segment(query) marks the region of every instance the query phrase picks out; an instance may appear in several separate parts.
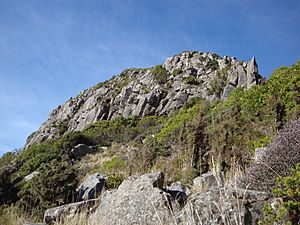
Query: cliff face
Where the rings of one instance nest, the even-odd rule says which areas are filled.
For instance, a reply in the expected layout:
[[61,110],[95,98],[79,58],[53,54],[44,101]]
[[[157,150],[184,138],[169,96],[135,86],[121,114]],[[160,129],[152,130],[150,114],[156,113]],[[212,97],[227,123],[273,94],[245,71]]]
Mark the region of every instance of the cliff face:
[[133,116],[142,117],[152,115],[168,115],[174,110],[183,106],[185,102],[192,98],[201,98],[209,100],[224,99],[236,88],[240,88],[247,89],[254,85],[259,84],[263,78],[258,73],[258,68],[254,58],[247,62],[240,61],[232,57],[226,56],[222,58],[215,54],[211,53],[196,52],[187,51],[167,59],[163,65],[145,69],[129,69],[125,70],[120,74],[105,82],[99,84],[84,91],[74,98],[69,99],[67,102],[59,106],[51,112],[48,119],[41,126],[38,131],[31,134],[27,140],[26,147],[36,142],[40,142],[47,139],[54,139],[62,135],[66,132],[83,130],[86,126],[100,120],[110,120],[122,116],[126,117]]

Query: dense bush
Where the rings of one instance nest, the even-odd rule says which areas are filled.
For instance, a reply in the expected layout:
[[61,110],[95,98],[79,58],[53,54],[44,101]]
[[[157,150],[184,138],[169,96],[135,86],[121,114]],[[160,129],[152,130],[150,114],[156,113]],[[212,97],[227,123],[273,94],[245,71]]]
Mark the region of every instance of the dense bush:
[[193,85],[198,85],[201,83],[193,76],[188,76],[187,78],[186,76],[183,80],[186,84]]
[[161,66],[163,65],[158,65],[156,66],[151,69],[151,73],[153,74],[155,78],[158,82],[160,84],[165,84],[167,81],[170,74],[169,73],[164,67]]
[[9,165],[0,169],[0,205],[5,204],[10,204],[16,202],[18,199],[17,195],[18,189],[13,181],[12,182],[11,176],[18,168],[15,166]]
[[112,143],[124,143],[128,142],[134,138],[138,135],[138,121],[140,120],[135,117],[127,118],[121,117],[111,121],[99,121],[91,125],[83,131],[84,135],[85,135],[91,139],[96,144],[98,144],[104,146],[108,146]]
[[76,174],[74,170],[68,162],[55,159],[47,163],[43,163],[38,170],[39,174],[29,181],[25,181],[19,194],[20,200],[20,204],[26,209],[27,205],[40,207],[43,209],[60,205],[71,202],[73,198],[76,187]]
[[284,201],[283,203],[283,207],[285,207],[289,213],[290,219],[293,222],[291,223],[296,225],[300,223],[300,163],[298,163],[295,168],[294,167],[291,171],[290,176],[277,178],[276,187],[273,191],[274,194],[278,197],[282,197]]
[[172,74],[175,76],[176,76],[182,73],[183,71],[179,68],[178,68],[174,70]]
[[274,141],[268,146],[266,154],[262,161],[255,163],[247,172],[244,178],[240,181],[242,186],[246,187],[247,186],[251,189],[259,190],[264,191],[271,191],[275,186],[276,177],[285,177],[290,175],[290,169],[296,166],[296,164],[300,162],[300,141],[300,120],[296,120],[291,122],[287,125],[284,128],[276,137]]
[[279,197],[284,201],[279,201],[275,204],[273,204],[273,208],[270,204],[266,204],[264,208],[264,215],[258,225],[272,225],[276,223],[278,224],[285,223],[283,224],[298,225],[300,222],[300,163],[298,163],[295,168],[292,168],[289,176],[285,177],[278,177],[276,181],[276,186],[272,191],[275,197]]
[[215,70],[219,68],[218,62],[215,60],[211,60],[207,63],[206,67],[210,69]]

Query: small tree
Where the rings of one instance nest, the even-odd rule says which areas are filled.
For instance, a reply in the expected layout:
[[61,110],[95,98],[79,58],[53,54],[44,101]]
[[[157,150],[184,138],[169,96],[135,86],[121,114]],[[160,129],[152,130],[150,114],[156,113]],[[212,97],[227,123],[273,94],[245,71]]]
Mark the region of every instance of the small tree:
[[76,175],[74,170],[72,166],[67,162],[63,161],[59,161],[55,159],[47,163],[42,164],[38,169],[39,175],[35,177],[31,180],[23,185],[23,189],[20,193],[21,201],[23,203],[31,203],[28,205],[34,205],[39,206],[43,208],[47,208],[52,207],[71,202],[73,197],[74,191],[76,187]]

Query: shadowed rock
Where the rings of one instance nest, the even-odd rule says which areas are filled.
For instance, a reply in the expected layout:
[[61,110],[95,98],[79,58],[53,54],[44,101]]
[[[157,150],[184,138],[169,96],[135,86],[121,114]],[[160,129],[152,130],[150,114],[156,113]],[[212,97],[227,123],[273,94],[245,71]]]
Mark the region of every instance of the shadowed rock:
[[91,200],[74,203],[68,204],[61,206],[53,208],[47,209],[44,214],[44,222],[47,224],[52,224],[56,222],[61,223],[63,223],[65,219],[66,220],[73,217],[77,214],[82,213],[90,213],[92,210],[92,206],[98,201],[95,199]]
[[77,191],[78,200],[80,201],[85,200],[93,199],[99,196],[104,190],[105,185],[105,181],[106,177],[98,172],[87,177],[84,181],[84,182],[80,184],[76,191]]

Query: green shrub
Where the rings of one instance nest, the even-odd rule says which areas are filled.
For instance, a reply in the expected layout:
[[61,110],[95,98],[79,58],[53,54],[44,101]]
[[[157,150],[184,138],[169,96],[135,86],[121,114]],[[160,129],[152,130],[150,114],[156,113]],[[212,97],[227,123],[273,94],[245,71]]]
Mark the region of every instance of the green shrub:
[[115,156],[109,161],[107,161],[103,163],[101,167],[102,167],[103,171],[112,172],[116,172],[120,171],[124,169],[126,165],[124,160],[119,156]]
[[185,77],[183,80],[186,84],[193,85],[198,85],[202,84],[198,81],[197,80],[194,76],[187,76],[189,77]]
[[295,168],[292,168],[289,176],[283,177],[278,177],[277,179],[276,186],[273,192],[277,197],[281,197],[284,199],[283,206],[285,208],[286,208],[289,214],[292,224],[296,225],[300,223],[300,163],[298,163]]
[[75,193],[76,185],[76,174],[72,166],[68,163],[64,161],[60,161],[54,159],[48,163],[44,163],[40,166],[38,170],[39,174],[29,181],[25,182],[22,186],[21,190],[18,194],[20,198],[20,205],[26,208],[29,205],[33,207],[40,207],[43,209],[53,207],[71,202]]
[[16,160],[20,153],[20,150],[15,150],[11,152],[8,152],[2,155],[2,157],[0,157],[0,170],[5,167],[11,164],[16,161]]
[[107,190],[118,188],[120,185],[124,180],[124,176],[118,173],[112,173],[108,174],[108,177],[105,184],[106,189],[109,189]]
[[262,161],[254,164],[247,172],[244,178],[240,180],[242,187],[248,187],[255,190],[266,191],[271,191],[275,187],[275,183],[276,177],[285,177],[290,175],[290,169],[296,166],[296,164],[300,162],[300,142],[299,144],[300,136],[300,120],[293,121],[286,125],[283,130],[281,130],[272,143],[268,147],[266,154]]
[[38,169],[41,164],[49,162],[54,159],[60,159],[64,158],[64,153],[61,149],[60,146],[57,142],[51,141],[47,141],[39,144],[34,144],[25,149],[21,155],[20,159],[24,162],[20,168],[18,172],[18,176],[23,177]]
[[68,129],[68,120],[64,120],[60,122],[59,123],[57,126],[58,132],[61,137]]
[[156,136],[158,142],[162,142],[165,138],[169,137],[172,133],[176,133],[177,136],[176,130],[177,132],[183,125],[189,121],[199,113],[200,108],[200,104],[194,106],[193,107],[180,110],[178,113],[172,115],[164,124],[164,126]]
[[279,197],[283,199],[283,202],[279,201],[275,204],[274,203],[272,208],[270,204],[265,204],[263,211],[263,217],[258,224],[265,225],[272,225],[276,223],[280,224],[284,222],[284,224],[297,225],[300,223],[300,163],[298,163],[295,168],[291,169],[290,176],[284,177],[278,177],[276,181],[276,186],[272,191],[275,197]]
[[16,202],[18,199],[17,195],[18,189],[13,181],[12,182],[11,176],[18,168],[14,166],[10,165],[5,166],[7,167],[2,167],[0,170],[0,206],[3,204],[10,204]]
[[158,65],[156,66],[151,69],[151,73],[153,74],[155,78],[158,82],[160,84],[165,84],[167,81],[169,76],[169,72],[163,67],[161,66],[163,65]]
[[[290,221],[287,221],[286,216],[288,213],[287,209],[284,207],[279,204],[281,203],[277,203],[273,205],[273,207],[269,204],[264,205],[263,210],[263,217],[258,221],[258,225],[272,225],[277,224],[292,225]],[[296,225],[298,225],[297,223]]]
[[183,72],[182,69],[178,68],[177,68],[173,71],[172,75],[173,73],[173,76],[176,76],[182,73]]
[[116,143],[126,143],[133,139],[137,136],[139,132],[138,123],[139,119],[135,117],[123,118],[125,117],[119,117],[119,118],[109,121],[99,121],[91,125],[84,130],[83,133],[85,135],[92,140],[96,144],[100,145],[107,146],[111,145],[113,142]]
[[217,70],[219,67],[218,62],[215,60],[211,60],[207,63],[206,67],[212,70]]

